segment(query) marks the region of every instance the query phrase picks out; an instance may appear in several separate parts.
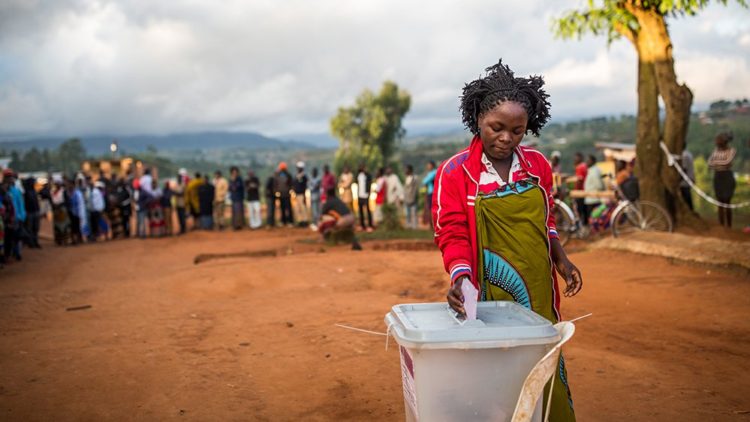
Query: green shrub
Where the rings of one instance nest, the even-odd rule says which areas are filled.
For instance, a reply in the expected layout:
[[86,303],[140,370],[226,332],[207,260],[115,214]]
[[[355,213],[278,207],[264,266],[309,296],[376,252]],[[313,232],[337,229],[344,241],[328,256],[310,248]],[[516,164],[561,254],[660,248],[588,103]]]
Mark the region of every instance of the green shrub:
[[395,231],[403,229],[399,209],[396,205],[392,204],[383,204],[381,210],[383,218],[382,222],[380,227],[387,231]]

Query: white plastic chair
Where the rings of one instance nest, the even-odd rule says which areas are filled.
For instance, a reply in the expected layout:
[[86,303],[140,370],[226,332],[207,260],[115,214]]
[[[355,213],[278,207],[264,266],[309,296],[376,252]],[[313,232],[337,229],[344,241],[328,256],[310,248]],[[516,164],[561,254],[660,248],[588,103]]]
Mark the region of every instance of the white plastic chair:
[[[537,402],[541,398],[544,388],[548,381],[553,381],[558,368],[560,355],[562,346],[572,337],[575,331],[575,325],[571,322],[567,321],[558,323],[554,325],[555,329],[560,333],[561,339],[533,368],[524,383],[512,418],[512,422],[531,422]],[[549,391],[548,404],[550,401],[554,382],[551,382]],[[547,422],[549,417],[549,404],[545,413],[544,421]]]

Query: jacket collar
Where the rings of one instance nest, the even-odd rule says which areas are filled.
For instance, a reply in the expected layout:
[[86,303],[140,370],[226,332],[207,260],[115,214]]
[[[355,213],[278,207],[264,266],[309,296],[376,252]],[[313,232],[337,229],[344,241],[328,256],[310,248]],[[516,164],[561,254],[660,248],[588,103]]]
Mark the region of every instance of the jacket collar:
[[[474,136],[469,147],[469,154],[467,159],[463,164],[464,169],[475,182],[477,183],[484,168],[484,164],[482,163],[483,145],[479,136]],[[514,150],[514,153],[517,154],[522,169],[528,173],[531,173],[531,164],[521,146],[517,146]]]

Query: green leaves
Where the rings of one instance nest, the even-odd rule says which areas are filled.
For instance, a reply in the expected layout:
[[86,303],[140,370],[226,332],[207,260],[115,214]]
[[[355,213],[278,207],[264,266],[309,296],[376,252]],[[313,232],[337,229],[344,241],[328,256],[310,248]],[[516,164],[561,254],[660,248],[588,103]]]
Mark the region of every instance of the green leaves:
[[637,32],[639,28],[637,20],[624,6],[623,1],[603,0],[605,1],[588,0],[588,9],[567,11],[562,16],[552,21],[552,30],[556,36],[564,39],[579,38],[586,34],[606,35],[609,44],[622,36],[631,38],[633,32]]
[[330,124],[332,135],[339,139],[340,147],[336,155],[335,168],[340,170],[346,163],[351,167],[357,166],[360,161],[365,162],[370,169],[382,166],[391,158],[396,149],[398,143],[405,134],[402,124],[402,119],[410,108],[411,102],[410,94],[404,90],[400,89],[396,83],[386,80],[377,95],[366,88],[355,100],[355,104],[350,107],[340,107],[336,115],[332,117]]
[[[640,29],[638,22],[634,14],[638,11],[649,12],[656,12],[663,16],[669,16],[694,15],[709,4],[710,0],[588,0],[586,8],[568,11],[552,21],[552,31],[558,37],[565,39],[580,38],[585,34],[606,35],[609,43],[623,36],[632,41]],[[744,7],[748,7],[748,0],[735,0]],[[725,6],[729,0],[714,0]]]

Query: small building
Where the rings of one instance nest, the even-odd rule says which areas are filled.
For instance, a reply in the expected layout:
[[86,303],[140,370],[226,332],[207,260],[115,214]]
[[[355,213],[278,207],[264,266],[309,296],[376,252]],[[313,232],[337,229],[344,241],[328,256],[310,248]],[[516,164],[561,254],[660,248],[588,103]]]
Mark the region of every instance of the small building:
[[89,174],[93,179],[97,179],[101,173],[108,179],[125,176],[128,172],[134,170],[134,164],[133,159],[129,157],[118,159],[108,159],[84,161],[81,166],[81,171],[85,174]]

